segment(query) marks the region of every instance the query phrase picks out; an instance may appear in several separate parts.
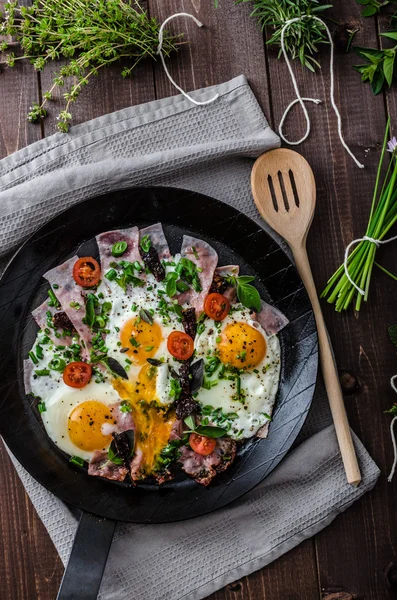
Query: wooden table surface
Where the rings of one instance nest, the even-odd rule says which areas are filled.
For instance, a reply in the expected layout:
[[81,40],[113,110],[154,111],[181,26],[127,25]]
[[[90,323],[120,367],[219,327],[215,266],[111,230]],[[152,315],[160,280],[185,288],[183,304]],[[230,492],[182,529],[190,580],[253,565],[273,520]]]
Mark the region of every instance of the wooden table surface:
[[[267,567],[230,585],[212,596],[210,600],[316,600],[323,598],[330,600],[380,600],[397,598],[397,476],[393,484],[387,484],[386,475],[392,464],[392,449],[389,431],[390,417],[383,413],[396,399],[389,385],[390,377],[397,372],[396,351],[388,340],[387,327],[397,323],[397,283],[377,271],[372,282],[370,300],[357,319],[352,312],[340,316],[325,302],[323,308],[339,367],[360,379],[359,393],[345,397],[351,425],[382,470],[381,476],[374,490],[356,503],[317,536],[305,542]],[[359,29],[354,41],[358,45],[378,47],[378,33],[388,25],[387,9],[380,17],[362,18],[360,6],[353,0],[335,0],[332,16],[340,24],[336,30],[335,95],[343,117],[345,138],[355,154],[367,167],[359,170],[340,145],[335,116],[329,102],[329,51],[325,46],[321,54],[322,69],[314,76],[295,62],[294,70],[303,95],[326,100],[321,106],[308,106],[312,119],[312,134],[299,150],[312,164],[318,187],[318,206],[308,244],[318,291],[322,289],[328,277],[341,262],[345,246],[354,238],[363,234],[367,220],[379,151],[384,133],[387,114],[391,115],[395,135],[397,131],[397,89],[375,97],[351,67],[358,60],[353,53],[345,54],[346,30]],[[223,82],[242,73],[246,75],[267,117],[276,129],[286,105],[295,97],[284,61],[277,60],[277,51],[265,46],[261,31],[249,15],[251,5],[233,5],[233,0],[220,0],[220,9],[214,10],[212,0],[148,0],[149,13],[161,20],[181,10],[195,15],[207,26],[201,30],[192,22],[181,19],[172,26],[185,31],[190,42],[169,64],[173,75],[183,88],[189,90]],[[53,600],[64,570],[54,547],[36,514],[12,466],[5,449],[0,447],[0,596],[2,600]],[[38,76],[29,64],[21,64],[0,74],[0,158],[56,131],[56,110],[40,125],[29,125],[26,119],[27,109],[49,85],[55,65]],[[74,122],[81,122],[125,107],[175,94],[159,65],[147,63],[140,66],[134,79],[122,80],[118,66],[102,72],[96,81],[87,87],[74,108]],[[381,263],[396,273],[397,243],[379,251]],[[289,136],[295,139],[304,132],[304,123],[297,111],[287,122]]]

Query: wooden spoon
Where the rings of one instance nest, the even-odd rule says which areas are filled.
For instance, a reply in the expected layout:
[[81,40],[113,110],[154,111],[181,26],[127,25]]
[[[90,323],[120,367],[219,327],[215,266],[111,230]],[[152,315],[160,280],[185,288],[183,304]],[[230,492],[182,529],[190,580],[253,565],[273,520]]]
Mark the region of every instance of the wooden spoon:
[[335,362],[312,275],[306,248],[306,239],[314,214],[316,198],[315,180],[310,166],[302,156],[290,149],[278,149],[265,153],[257,159],[252,170],[251,183],[255,203],[262,217],[290,245],[299,272],[312,304],[317,326],[322,370],[338,441],[348,482],[357,486],[361,480],[361,476],[352,439]]

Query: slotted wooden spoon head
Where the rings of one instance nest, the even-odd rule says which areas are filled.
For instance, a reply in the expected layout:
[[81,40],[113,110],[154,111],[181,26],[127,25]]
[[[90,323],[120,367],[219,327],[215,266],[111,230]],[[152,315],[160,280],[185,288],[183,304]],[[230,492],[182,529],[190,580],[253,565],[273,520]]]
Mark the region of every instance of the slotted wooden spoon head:
[[289,149],[282,148],[270,151],[260,156],[256,161],[252,170],[251,181],[252,190],[255,203],[263,219],[294,248],[305,244],[308,231],[313,218],[315,208],[316,194],[314,175],[308,162],[299,154]]

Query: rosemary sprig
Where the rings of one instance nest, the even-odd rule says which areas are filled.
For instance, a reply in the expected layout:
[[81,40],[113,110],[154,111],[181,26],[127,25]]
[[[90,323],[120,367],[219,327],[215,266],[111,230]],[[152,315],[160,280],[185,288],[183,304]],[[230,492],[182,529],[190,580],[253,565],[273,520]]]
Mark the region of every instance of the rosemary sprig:
[[[365,235],[376,240],[383,240],[397,220],[397,141],[395,137],[388,142],[390,123],[389,118],[386,129],[377,174],[368,224]],[[349,256],[347,262],[347,266],[351,279],[364,291],[364,295],[360,294],[347,277],[343,263],[328,281],[327,285],[320,297],[326,297],[328,302],[335,305],[336,311],[340,312],[347,309],[355,298],[354,304],[356,312],[360,310],[362,302],[368,300],[371,278],[374,264],[378,266],[375,260],[377,247],[372,241],[364,240],[359,242]],[[392,157],[381,185],[382,166],[387,151],[392,152]],[[396,279],[396,276],[380,266],[385,273]]]
[[[270,26],[272,33],[267,44],[280,46],[281,33],[283,27],[286,21],[308,15],[318,15],[331,8],[333,4],[319,4],[319,0],[253,0],[254,9],[251,15],[258,19],[263,29]],[[320,65],[314,56],[318,51],[318,44],[329,44],[324,26],[317,20],[306,18],[290,24],[285,31],[284,40],[287,53],[294,59],[298,58],[302,65],[313,71]],[[249,2],[252,0],[236,0],[236,4]],[[279,58],[283,52],[280,47]]]
[[[124,59],[132,59],[132,64],[122,70],[121,75],[125,77],[130,76],[137,65],[141,60],[148,57],[155,59],[158,45],[159,24],[156,19],[150,18],[136,0],[129,4],[123,0],[33,0],[32,6],[26,7],[18,4],[18,0],[12,0],[5,4],[5,12],[0,17],[0,35],[12,36],[20,46],[23,52],[23,56],[16,56],[12,50],[16,43],[0,42],[0,50],[7,53],[3,64],[13,67],[18,60],[29,59],[36,70],[41,71],[51,61],[67,58],[68,64],[61,67],[54,77],[52,87],[43,93],[43,100],[40,104],[34,103],[28,115],[28,120],[33,122],[45,117],[47,113],[46,106],[51,99],[56,88],[62,87],[71,79],[71,85],[63,95],[66,102],[65,107],[60,113],[58,126],[61,131],[68,131],[72,116],[70,110],[82,90],[101,68]],[[164,33],[163,52],[167,56],[177,48],[178,38]]]

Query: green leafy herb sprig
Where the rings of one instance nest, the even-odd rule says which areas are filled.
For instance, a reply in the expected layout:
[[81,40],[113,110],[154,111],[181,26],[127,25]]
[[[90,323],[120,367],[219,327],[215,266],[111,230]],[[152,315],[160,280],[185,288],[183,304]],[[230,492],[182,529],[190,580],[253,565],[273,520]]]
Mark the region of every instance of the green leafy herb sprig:
[[[318,0],[253,0],[254,9],[251,15],[258,19],[263,29],[268,26],[272,31],[271,35],[267,42],[270,45],[281,46],[281,31],[286,21],[308,15],[318,16],[328,9],[332,7],[332,4],[320,4]],[[286,51],[293,59],[299,59],[302,65],[314,72],[316,67],[321,67],[313,55],[317,54],[319,45],[329,43],[325,28],[320,22],[314,19],[306,18],[293,23],[285,30],[284,39]],[[236,4],[249,2],[252,0],[236,0]],[[279,58],[282,53],[280,46]]]
[[218,426],[206,425],[200,425],[196,426],[194,416],[190,416],[184,419],[185,424],[189,429],[188,431],[184,431],[184,433],[195,433],[199,435],[211,438],[219,438],[227,435],[227,430],[223,428]]
[[[328,302],[335,305],[336,311],[340,312],[347,309],[353,301],[356,312],[360,310],[362,302],[368,300],[369,291],[373,268],[375,265],[397,282],[397,277],[375,261],[377,249],[376,244],[368,240],[358,242],[348,257],[347,266],[350,276],[358,287],[364,291],[364,296],[352,285],[345,272],[344,264],[342,264],[329,280],[321,296],[327,298]],[[386,128],[377,174],[368,224],[365,235],[376,240],[383,240],[397,220],[397,141],[395,137],[388,141],[390,122],[389,118]],[[386,151],[392,153],[382,184],[381,177]]]
[[365,7],[362,12],[362,16],[367,17],[372,16],[380,12],[381,8],[389,4],[392,4],[391,0],[385,0],[381,1],[377,0],[356,0],[357,3]]
[[[66,103],[58,118],[58,128],[67,133],[71,122],[71,104],[75,102],[83,89],[101,68],[124,59],[132,59],[132,64],[122,69],[121,76],[126,77],[130,75],[141,60],[148,57],[155,59],[158,45],[159,24],[157,20],[149,17],[136,0],[130,3],[119,0],[34,0],[31,7],[19,5],[17,0],[12,0],[5,4],[5,13],[0,16],[0,35],[13,37],[22,49],[23,55],[17,57],[12,50],[15,44],[11,46],[6,42],[0,43],[0,51],[6,52],[5,64],[12,68],[18,60],[29,59],[37,71],[41,71],[49,62],[60,59],[66,59],[68,63],[60,68],[54,77],[52,87],[43,93],[42,103],[34,103],[28,115],[28,120],[33,122],[45,117],[47,113],[47,104],[52,99],[55,90],[70,82],[69,88],[63,95]],[[163,53],[167,56],[177,48],[179,38],[164,34]]]
[[227,276],[226,279],[228,283],[237,287],[237,296],[239,301],[247,308],[260,312],[261,308],[261,301],[260,296],[258,290],[250,283],[256,278],[252,276]]
[[[380,93],[386,85],[390,87],[394,79],[397,75],[397,65],[396,61],[397,45],[389,49],[379,49],[359,47],[356,46],[352,48],[360,57],[367,61],[365,64],[352,66],[353,68],[361,74],[362,82],[369,81],[371,85],[373,93],[376,95]],[[397,31],[392,31],[380,35],[397,41]]]

